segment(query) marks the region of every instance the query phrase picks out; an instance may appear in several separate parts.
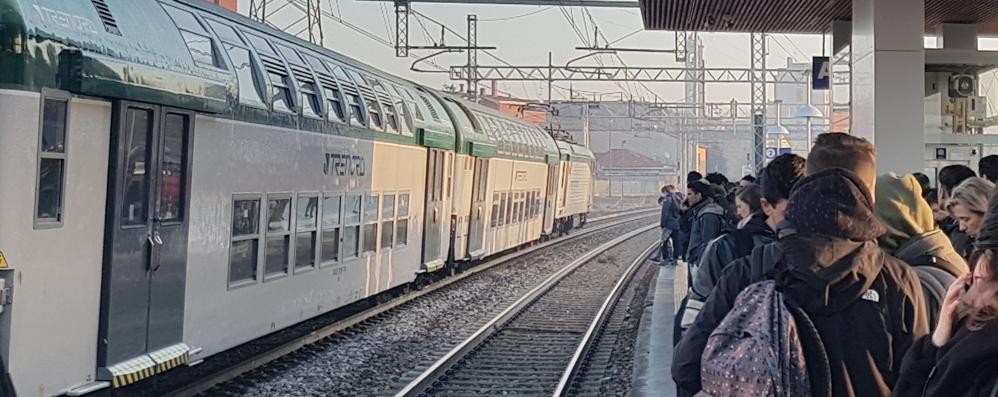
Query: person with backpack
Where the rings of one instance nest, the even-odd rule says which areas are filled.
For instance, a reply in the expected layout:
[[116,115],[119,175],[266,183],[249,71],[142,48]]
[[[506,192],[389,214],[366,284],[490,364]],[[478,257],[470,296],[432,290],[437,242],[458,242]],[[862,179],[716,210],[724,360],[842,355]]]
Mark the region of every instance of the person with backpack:
[[[951,285],[945,297],[939,317],[939,323],[933,334],[923,337],[911,348],[901,364],[901,375],[892,395],[898,397],[988,397],[998,395],[998,239],[991,238],[985,241],[978,240],[978,260],[973,273],[962,276]],[[993,228],[998,229],[997,223]]]
[[920,184],[911,174],[901,177],[891,173],[878,177],[874,213],[884,226],[887,232],[878,238],[880,247],[887,253],[912,266],[918,274],[926,301],[928,312],[930,328],[936,324],[940,306],[950,284],[957,278],[970,271],[963,258],[956,252],[947,236],[936,227],[932,210],[922,196]]
[[[789,202],[786,219],[796,227],[796,234],[777,242],[782,255],[775,277],[775,285],[787,299],[798,305],[814,325],[820,339],[820,345],[804,345],[804,349],[824,349],[830,369],[830,388],[832,396],[889,396],[900,374],[900,362],[913,343],[928,332],[927,312],[918,275],[907,264],[884,253],[876,240],[887,231],[873,214],[874,197],[864,181],[853,172],[837,167],[806,176],[795,187]],[[873,147],[868,144],[872,159]],[[819,368],[825,363],[814,363]]]
[[[837,262],[829,263],[829,259],[842,255],[801,244],[783,244],[784,240],[796,238],[799,227],[789,220],[790,211],[794,206],[792,197],[784,206],[788,220],[778,224],[776,241],[754,249],[751,255],[734,261],[724,269],[701,312],[675,349],[672,367],[673,378],[683,391],[694,393],[702,390],[702,358],[710,337],[736,305],[736,299],[743,290],[756,283],[775,279],[789,267],[791,277],[782,277],[791,284],[781,284],[779,288],[791,287],[793,291],[810,294],[795,312],[804,312],[804,303],[816,304],[811,309],[823,315],[823,309],[821,296],[826,296],[830,303],[845,304],[848,314],[853,314],[848,297],[840,295],[864,285],[855,282],[866,279],[873,270],[886,270],[886,277],[879,277],[883,271],[877,271],[877,285],[889,287],[882,293],[861,291],[869,298],[885,303],[886,310],[880,316],[880,321],[874,316],[829,325],[825,318],[814,322],[815,332],[822,330],[821,338],[834,337],[832,365],[837,366],[836,372],[829,369],[825,377],[829,392],[837,396],[883,396],[888,394],[897,377],[896,365],[914,338],[927,332],[923,298],[917,279],[907,265],[885,255],[873,241],[852,242],[848,239],[835,238],[827,240],[844,243],[837,248],[851,248],[848,243],[859,243],[863,249],[848,253]],[[873,146],[865,139],[842,133],[825,133],[817,137],[806,162],[806,173],[810,178],[819,173],[832,171],[848,174],[850,183],[840,182],[841,193],[859,190],[867,195],[876,188],[876,161]],[[797,216],[837,226],[837,221],[856,222],[855,226],[877,229],[879,225],[872,216],[872,199],[857,200],[854,194],[851,202],[836,200],[837,194],[798,197]],[[829,326],[847,327],[857,342],[846,354],[842,354],[842,329],[830,330]],[[875,339],[876,334],[894,342],[874,345],[865,341]],[[795,248],[798,255],[809,253],[814,257],[805,259],[783,251],[788,248]],[[870,380],[877,377],[872,367],[885,369],[880,382]],[[868,217],[857,217],[848,210],[858,208],[868,213]],[[815,343],[811,343],[810,352],[828,353]],[[905,316],[886,318],[886,314],[895,314],[900,306]],[[898,295],[912,304],[897,306]],[[837,282],[821,277],[836,275],[843,278]],[[822,360],[816,360],[808,367],[822,367]],[[802,180],[794,185],[794,194],[798,194]],[[814,284],[802,289],[799,280]],[[842,315],[842,311],[827,310],[830,315]],[[841,385],[853,379],[855,388]],[[858,363],[863,353],[868,355],[866,361]],[[886,392],[880,383],[887,383]],[[823,263],[831,267],[821,267],[818,263]],[[826,176],[832,182],[836,177]],[[890,324],[880,324],[889,319]]]
[[[723,259],[709,261],[704,258],[704,264],[698,272],[700,280],[695,280],[696,287],[689,298],[699,295],[705,303],[701,310],[710,312],[698,314],[693,323],[682,337],[682,341],[676,346],[673,354],[672,375],[680,389],[692,394],[701,390],[700,373],[701,354],[705,347],[707,338],[731,308],[735,297],[743,288],[756,281],[761,281],[769,271],[763,269],[767,264],[775,262],[775,251],[772,244],[764,244],[751,250],[751,257],[744,256],[722,264]],[[784,216],[791,189],[799,178],[805,174],[805,159],[795,154],[783,154],[774,159],[765,167],[760,175],[760,185],[762,189],[761,205],[766,216],[766,224],[770,230],[777,230],[784,221]],[[723,282],[728,286],[734,286],[737,281],[742,281],[744,276],[745,283],[727,295],[719,299],[715,297],[717,289],[709,289],[704,283],[713,284]],[[717,276],[713,276],[715,265],[720,265],[722,270],[717,270]],[[682,322],[680,317],[675,325],[678,330]],[[686,307],[681,307],[681,314],[685,315]],[[749,277],[753,273],[757,273],[758,277]]]
[[661,246],[659,260],[660,263],[670,262],[674,260],[673,244],[671,242],[672,238],[679,229],[680,206],[681,201],[676,194],[674,185],[667,185],[662,188],[662,197],[660,197],[661,212],[660,216],[661,240]]
[[689,210],[692,214],[689,244],[685,257],[687,264],[696,264],[708,242],[719,236],[726,225],[725,209],[717,203],[715,188],[710,184],[704,181],[696,181],[688,185],[687,201],[691,206]]

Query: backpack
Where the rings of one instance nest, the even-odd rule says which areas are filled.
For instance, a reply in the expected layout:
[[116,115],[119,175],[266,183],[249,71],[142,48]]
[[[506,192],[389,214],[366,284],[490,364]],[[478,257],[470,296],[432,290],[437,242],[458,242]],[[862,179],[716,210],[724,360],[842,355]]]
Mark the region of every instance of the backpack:
[[956,279],[956,277],[934,265],[943,259],[927,255],[914,260],[911,264],[917,274],[925,296],[931,329],[934,329],[938,319],[938,314],[946,294],[949,287]]
[[802,309],[786,300],[776,288],[774,281],[770,280],[753,284],[745,289],[737,297],[732,310],[709,336],[701,361],[702,390],[697,397],[751,396],[822,397],[831,395],[830,372],[827,356],[816,329]]

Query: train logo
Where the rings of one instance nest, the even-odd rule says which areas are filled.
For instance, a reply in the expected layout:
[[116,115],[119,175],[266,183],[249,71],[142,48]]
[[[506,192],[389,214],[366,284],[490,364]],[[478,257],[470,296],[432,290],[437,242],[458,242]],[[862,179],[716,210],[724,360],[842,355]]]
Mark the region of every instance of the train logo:
[[366,161],[364,157],[355,155],[332,153],[325,153],[325,161],[323,169],[323,174],[331,176],[358,176],[362,177],[366,175]]

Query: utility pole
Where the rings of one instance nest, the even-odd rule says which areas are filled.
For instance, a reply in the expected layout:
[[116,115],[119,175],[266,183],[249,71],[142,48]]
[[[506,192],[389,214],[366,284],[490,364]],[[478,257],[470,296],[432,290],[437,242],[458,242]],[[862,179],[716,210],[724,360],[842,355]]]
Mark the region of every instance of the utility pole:
[[766,35],[762,33],[751,33],[751,105],[753,118],[755,167],[757,176],[765,165],[765,149],[766,141],[765,137],[766,117],[766,84],[764,76],[766,68]]
[[467,85],[471,99],[476,100],[478,96],[478,73],[477,68],[478,64],[477,43],[477,26],[478,20],[477,15],[469,14],[467,17],[467,61],[468,69],[470,72],[467,81]]

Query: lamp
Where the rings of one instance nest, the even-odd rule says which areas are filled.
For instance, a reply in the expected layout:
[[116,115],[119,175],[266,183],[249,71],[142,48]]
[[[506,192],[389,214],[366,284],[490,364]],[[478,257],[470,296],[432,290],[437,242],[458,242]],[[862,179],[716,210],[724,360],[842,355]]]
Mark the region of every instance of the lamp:
[[816,118],[823,118],[824,116],[822,112],[810,103],[810,95],[808,98],[808,104],[799,109],[796,115],[797,118],[802,118],[806,119],[807,142],[808,154],[813,143],[812,120]]

